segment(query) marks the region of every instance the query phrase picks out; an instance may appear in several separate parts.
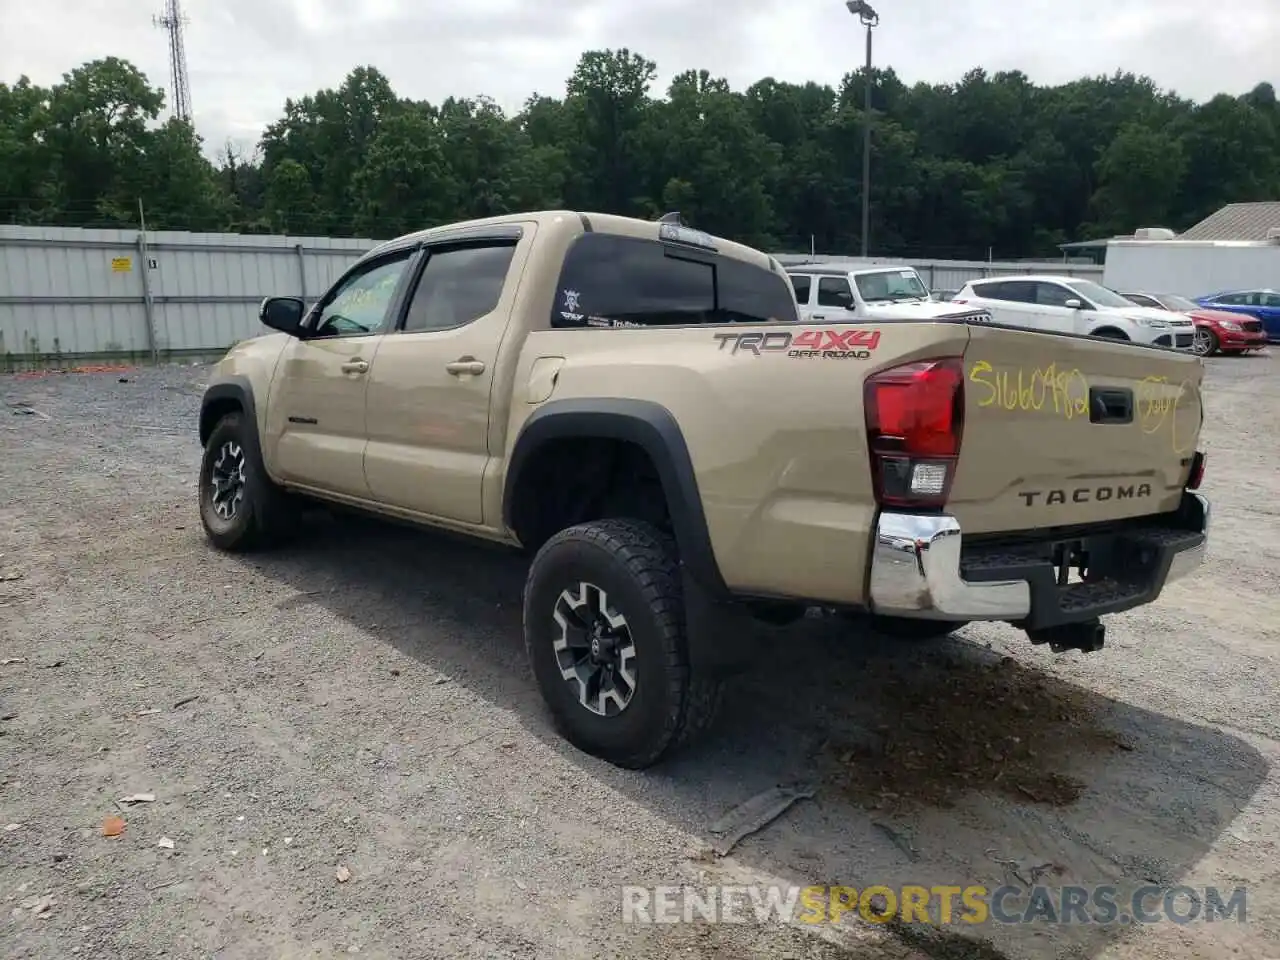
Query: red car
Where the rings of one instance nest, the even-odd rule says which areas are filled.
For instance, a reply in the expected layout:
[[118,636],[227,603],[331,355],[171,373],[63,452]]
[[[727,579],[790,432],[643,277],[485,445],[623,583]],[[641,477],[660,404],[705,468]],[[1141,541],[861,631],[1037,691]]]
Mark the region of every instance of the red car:
[[1185,297],[1167,294],[1125,293],[1123,297],[1138,305],[1182,313],[1191,317],[1195,324],[1194,352],[1202,357],[1217,354],[1244,354],[1252,350],[1259,350],[1267,347],[1267,337],[1261,322],[1236,313],[1204,307]]

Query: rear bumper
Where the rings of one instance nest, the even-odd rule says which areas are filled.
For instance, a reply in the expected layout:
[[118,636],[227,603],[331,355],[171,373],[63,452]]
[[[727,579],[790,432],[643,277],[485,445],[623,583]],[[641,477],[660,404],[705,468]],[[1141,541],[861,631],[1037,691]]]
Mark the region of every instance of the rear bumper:
[[[1153,602],[1166,584],[1189,574],[1202,564],[1207,550],[1210,504],[1202,495],[1187,492],[1177,514],[1149,518],[1109,530],[1082,531],[1043,537],[1025,536],[1004,541],[982,540],[967,546],[959,523],[953,516],[881,512],[870,571],[869,600],[874,614],[949,621],[1005,621],[1029,630],[1088,620]],[[1088,576],[1085,582],[1064,583],[1063,549],[1070,556],[1087,556]]]

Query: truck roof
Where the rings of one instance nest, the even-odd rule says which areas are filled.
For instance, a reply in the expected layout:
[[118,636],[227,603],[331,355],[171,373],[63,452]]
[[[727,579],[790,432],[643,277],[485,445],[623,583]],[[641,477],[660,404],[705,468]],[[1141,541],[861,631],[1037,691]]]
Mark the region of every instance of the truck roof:
[[[491,229],[533,221],[540,226],[574,219],[579,221],[585,231],[633,237],[660,241],[660,230],[667,225],[654,221],[612,214],[555,209],[507,214],[452,223],[407,234],[385,242],[372,249],[367,256],[438,239],[457,237],[464,238],[469,234],[486,232]],[[703,232],[685,225],[678,225],[680,229],[700,234],[712,241],[716,253],[779,273],[783,271],[781,264],[774,258],[754,248]]]

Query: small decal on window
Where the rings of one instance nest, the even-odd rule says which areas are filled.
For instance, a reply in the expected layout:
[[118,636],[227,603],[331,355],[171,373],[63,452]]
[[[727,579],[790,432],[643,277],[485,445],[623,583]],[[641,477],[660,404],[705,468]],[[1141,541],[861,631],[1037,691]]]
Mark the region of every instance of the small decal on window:
[[564,303],[565,312],[576,314],[579,310],[580,292],[572,289],[566,289],[563,291]]

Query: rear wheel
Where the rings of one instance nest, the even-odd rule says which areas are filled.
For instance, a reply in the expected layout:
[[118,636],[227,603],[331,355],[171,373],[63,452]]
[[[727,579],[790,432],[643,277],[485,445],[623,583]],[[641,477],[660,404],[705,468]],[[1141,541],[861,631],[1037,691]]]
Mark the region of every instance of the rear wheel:
[[524,633],[528,657],[537,684],[560,733],[580,749],[624,768],[641,769],[652,765],[691,734],[709,725],[720,702],[721,683],[697,676],[690,668],[682,592],[674,543],[653,525],[624,518],[584,523],[559,532],[541,547],[531,565],[524,597]]
[[1219,341],[1215,333],[1207,327],[1197,327],[1194,334],[1193,345],[1193,351],[1197,356],[1207,357],[1219,352]]

